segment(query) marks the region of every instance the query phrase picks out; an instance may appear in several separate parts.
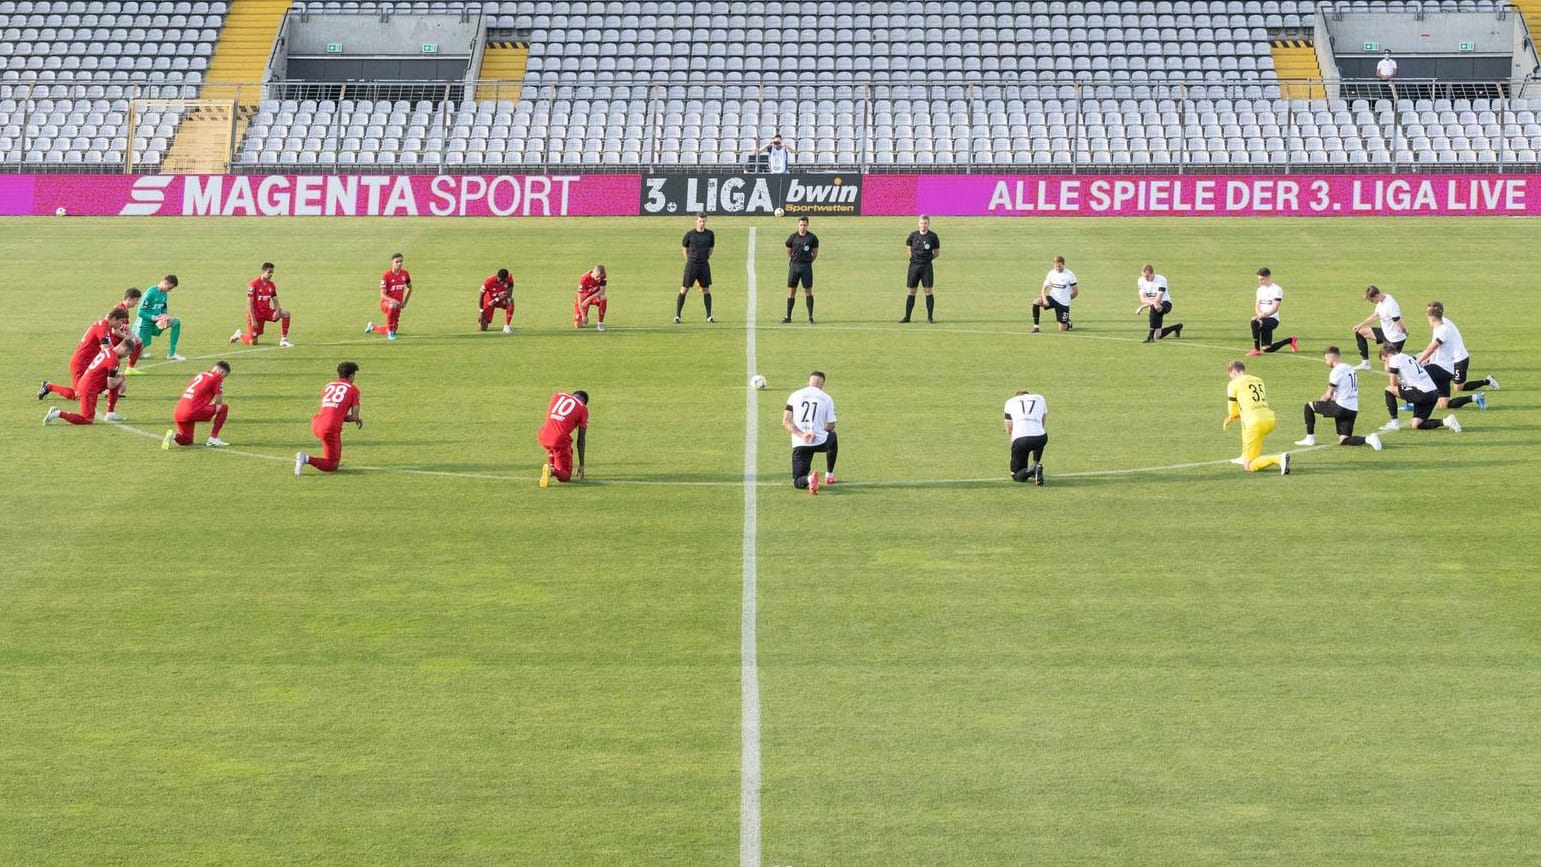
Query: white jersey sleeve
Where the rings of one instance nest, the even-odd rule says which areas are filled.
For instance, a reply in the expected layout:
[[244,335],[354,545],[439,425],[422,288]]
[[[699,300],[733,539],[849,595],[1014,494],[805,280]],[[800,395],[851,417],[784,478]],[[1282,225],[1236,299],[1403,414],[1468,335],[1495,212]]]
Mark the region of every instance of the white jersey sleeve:
[[[828,435],[827,424],[836,422],[834,400],[821,389],[810,386],[790,394],[785,408],[792,413],[792,419],[796,432],[791,437],[792,447],[824,444]],[[812,441],[806,441],[801,437],[805,432],[814,434]]]
[[1345,409],[1358,411],[1359,406],[1357,376],[1352,366],[1340,362],[1333,367],[1329,375],[1329,385],[1334,391],[1334,402]]
[[1005,418],[1010,420],[1012,424],[1011,435],[1015,439],[1026,436],[1036,436],[1045,434],[1044,420],[1046,412],[1046,402],[1041,395],[1029,393],[1014,396],[1007,401],[1004,408]]
[[1163,275],[1155,274],[1152,279],[1146,280],[1142,275],[1137,282],[1137,287],[1142,303],[1158,303],[1171,301],[1166,279]]

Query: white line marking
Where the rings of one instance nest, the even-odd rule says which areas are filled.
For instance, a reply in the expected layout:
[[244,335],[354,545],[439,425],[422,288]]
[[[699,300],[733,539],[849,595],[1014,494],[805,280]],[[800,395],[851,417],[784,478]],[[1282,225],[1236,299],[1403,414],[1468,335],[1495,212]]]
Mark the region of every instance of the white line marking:
[[[740,867],[761,867],[761,830],[760,797],[761,790],[760,707],[757,655],[757,454],[759,404],[757,391],[750,386],[745,391],[744,506],[742,572],[743,576],[741,614],[741,782]],[[755,259],[756,229],[750,226],[748,240],[747,276],[746,355],[745,383],[756,371],[756,328],[757,286]]]

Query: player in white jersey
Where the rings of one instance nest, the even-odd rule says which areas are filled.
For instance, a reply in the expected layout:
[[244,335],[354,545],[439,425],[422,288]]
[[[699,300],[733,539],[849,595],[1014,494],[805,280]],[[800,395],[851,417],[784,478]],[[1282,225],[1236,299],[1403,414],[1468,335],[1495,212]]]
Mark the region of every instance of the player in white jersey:
[[1256,272],[1259,286],[1255,293],[1254,316],[1250,322],[1254,347],[1245,354],[1249,356],[1259,356],[1266,352],[1275,352],[1287,345],[1293,353],[1298,351],[1298,340],[1294,335],[1279,341],[1273,341],[1273,333],[1280,323],[1280,311],[1284,294],[1283,287],[1273,282],[1270,268],[1262,267]]
[[[1366,287],[1364,298],[1375,306],[1373,312],[1354,327],[1357,347],[1362,359],[1356,370],[1372,370],[1369,358],[1369,340],[1373,339],[1377,345],[1391,344],[1395,350],[1401,351],[1408,335],[1402,320],[1399,305],[1393,297],[1384,293],[1373,284]],[[1379,320],[1377,325],[1370,324]]]
[[1171,335],[1180,339],[1183,323],[1163,327],[1164,315],[1170,312],[1173,307],[1166,278],[1154,272],[1153,265],[1146,263],[1137,282],[1137,293],[1140,303],[1135,312],[1136,315],[1148,311],[1148,323],[1149,329],[1147,337],[1143,342],[1150,343]]
[[1354,446],[1367,445],[1378,451],[1383,447],[1378,434],[1372,433],[1363,437],[1354,435],[1354,427],[1358,412],[1358,384],[1355,369],[1342,361],[1338,346],[1329,346],[1323,353],[1324,362],[1329,368],[1328,387],[1320,399],[1304,404],[1306,436],[1294,444],[1302,446],[1316,446],[1314,432],[1317,415],[1334,419],[1340,445]]
[[1397,414],[1400,401],[1411,403],[1414,416],[1411,425],[1413,429],[1434,429],[1444,426],[1458,433],[1463,428],[1453,413],[1448,415],[1443,420],[1429,418],[1438,401],[1436,384],[1420,363],[1411,356],[1394,350],[1388,345],[1383,345],[1379,353],[1390,379],[1385,392],[1386,405],[1390,419],[1380,430],[1387,431],[1401,429]]
[[[1474,402],[1484,411],[1487,407],[1487,398],[1478,390],[1485,386],[1497,390],[1499,384],[1491,375],[1475,381],[1468,381],[1469,355],[1460,332],[1452,321],[1444,317],[1443,303],[1436,301],[1429,304],[1426,311],[1432,334],[1431,342],[1418,356],[1419,362],[1424,364],[1438,390],[1440,406],[1452,409]],[[1453,391],[1476,391],[1474,395],[1451,396]]]
[[1070,315],[1070,304],[1078,295],[1077,279],[1074,272],[1065,267],[1065,260],[1063,256],[1056,256],[1052,268],[1047,274],[1041,288],[1039,297],[1033,302],[1032,309],[1033,325],[1030,332],[1038,334],[1041,310],[1052,307],[1060,331],[1068,331],[1073,327]]
[[815,370],[810,375],[807,386],[791,394],[785,406],[782,421],[784,429],[791,435],[793,480],[795,488],[808,490],[811,495],[817,495],[821,483],[817,471],[812,470],[813,454],[821,452],[825,454],[826,466],[822,485],[832,485],[838,481],[834,474],[838,448],[835,405],[832,397],[823,390],[825,373]]
[[1048,438],[1044,423],[1046,415],[1046,403],[1043,397],[1028,390],[1020,390],[1004,404],[1004,428],[1011,438],[1010,461],[1011,478],[1017,482],[1034,481],[1037,486],[1044,486],[1044,473],[1042,457]]

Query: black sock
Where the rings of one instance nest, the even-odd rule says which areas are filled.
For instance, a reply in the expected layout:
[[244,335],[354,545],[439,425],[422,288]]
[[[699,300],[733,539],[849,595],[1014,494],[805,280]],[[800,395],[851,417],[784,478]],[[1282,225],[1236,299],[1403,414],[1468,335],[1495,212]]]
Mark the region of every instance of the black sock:
[[[1147,341],[1155,340],[1156,329],[1152,328],[1148,330]],[[1164,337],[1166,332],[1163,329],[1162,336]]]
[[712,315],[712,297],[710,292],[705,292],[702,297],[703,297],[706,315],[709,319]]
[[1389,391],[1383,392],[1390,419],[1394,421],[1398,418],[1399,397]]
[[1310,403],[1304,404],[1304,418],[1306,434],[1309,436],[1314,436],[1315,418],[1315,413]]
[[838,453],[838,441],[835,431],[830,431],[827,436],[826,443],[828,449],[826,453],[826,466],[828,474],[833,474]]
[[1162,328],[1160,333],[1163,338],[1176,332],[1180,329],[1181,325],[1180,323],[1175,325]]
[[1032,315],[1033,323],[1035,326],[1040,324],[1040,316],[1042,308],[1035,303],[1032,307]]
[[912,314],[915,303],[915,296],[911,294],[906,296],[904,318],[906,320],[910,319]]
[[1261,349],[1261,328],[1258,320],[1251,320],[1251,326],[1252,338],[1254,345],[1254,349]]
[[925,303],[928,320],[933,319],[934,309],[934,296],[928,293],[925,297]]
[[676,318],[680,318],[686,298],[686,295],[683,293],[677,296],[676,307]]
[[786,318],[790,319],[792,313],[795,305],[795,296],[789,296],[786,301]]
[[1341,441],[1340,444],[1346,446],[1361,446],[1366,444],[1365,438],[1361,436],[1349,436]]
[[1461,385],[1461,391],[1474,391],[1482,388],[1488,385],[1488,380],[1485,376],[1484,378],[1473,380],[1469,380]]
[[[813,317],[815,300],[813,295],[810,294],[805,296],[805,304],[810,321]],[[790,312],[789,310],[788,316],[790,316]]]
[[1447,402],[1447,409],[1455,409],[1473,402],[1474,398],[1470,396],[1451,397]]
[[1356,332],[1355,337],[1358,350],[1363,361],[1369,361],[1369,346],[1365,336]]
[[1442,426],[1443,422],[1441,419],[1435,419],[1431,418],[1420,422],[1419,429],[1437,429]]
[[1287,347],[1291,344],[1291,339],[1283,339],[1285,340],[1275,341],[1263,350],[1266,352],[1275,352],[1282,348]]

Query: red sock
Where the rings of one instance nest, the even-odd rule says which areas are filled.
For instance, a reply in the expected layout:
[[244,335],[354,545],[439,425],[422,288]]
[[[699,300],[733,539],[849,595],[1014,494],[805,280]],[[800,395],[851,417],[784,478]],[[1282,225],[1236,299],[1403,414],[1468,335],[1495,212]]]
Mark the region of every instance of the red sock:
[[93,423],[93,418],[72,412],[62,412],[59,417],[71,424],[76,425],[89,425]]
[[227,420],[229,407],[229,404],[221,404],[216,411],[213,421],[213,426],[210,434],[211,438],[218,438],[223,426]]
[[49,383],[48,387],[50,392],[68,400],[73,400],[77,399],[77,393],[71,388],[54,383]]
[[290,322],[290,315],[285,315],[281,320],[281,337],[286,339],[289,332]]
[[607,306],[607,299],[601,299],[598,303],[598,322],[602,324],[605,320]]
[[514,311],[514,307],[511,300],[509,304],[505,309],[505,326],[511,325],[512,318]]
[[378,325],[375,325],[373,329],[374,332],[382,335],[386,334],[391,330],[388,324],[382,324]]
[[135,365],[140,357],[144,345],[139,340],[135,339],[130,353],[128,365],[131,369]]
[[114,412],[120,394],[120,388],[115,388],[108,391],[107,404],[107,412]]
[[388,332],[396,332],[398,329],[401,309],[399,306],[391,309],[387,318]]
[[485,328],[492,320],[494,315],[493,310],[496,308],[492,305],[487,305],[482,308],[479,320],[482,327]]

